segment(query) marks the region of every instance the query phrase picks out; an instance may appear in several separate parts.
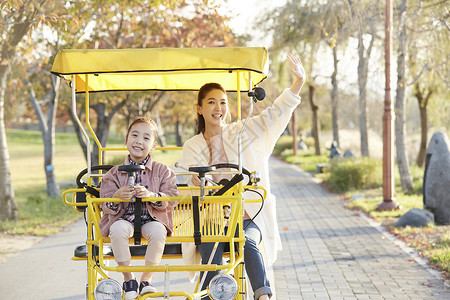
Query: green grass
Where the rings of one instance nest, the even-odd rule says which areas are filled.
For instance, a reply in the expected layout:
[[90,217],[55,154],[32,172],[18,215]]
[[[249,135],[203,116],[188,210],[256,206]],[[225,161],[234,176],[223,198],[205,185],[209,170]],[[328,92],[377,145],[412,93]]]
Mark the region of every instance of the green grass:
[[313,141],[310,139],[306,139],[305,141],[308,147],[308,150],[304,150],[298,149],[296,157],[293,155],[292,144],[293,139],[292,136],[284,135],[279,138],[272,154],[279,156],[284,160],[292,164],[297,165],[307,172],[314,173],[317,171],[317,165],[322,164],[328,164],[329,161],[328,154],[324,154],[319,156],[315,155],[314,151],[314,147],[312,145]]
[[329,158],[325,155],[318,156],[314,154],[312,150],[306,151],[298,150],[299,155],[293,156],[293,149],[285,149],[281,154],[281,158],[286,161],[292,164],[295,164],[302,168],[305,172],[316,173],[318,164],[328,164]]
[[[45,192],[46,183],[43,154],[44,148],[40,131],[7,130],[7,137],[11,171],[12,183],[15,195],[15,199],[19,207],[19,219],[15,221],[0,221],[0,232],[8,234],[19,234],[48,235],[59,231],[61,227],[65,226],[82,217],[82,215],[63,203],[62,197],[49,198]],[[54,165],[57,182],[60,184],[61,192],[66,189],[75,187],[75,178],[81,170],[85,169],[87,165],[75,134],[71,133],[56,133]],[[153,155],[154,159],[172,165],[181,155],[181,151],[169,151],[165,153],[156,150]],[[107,153],[106,158],[107,163],[114,161],[122,163],[126,153]],[[115,146],[124,147],[124,143],[120,144],[120,139],[114,139]]]
[[412,208],[422,208],[423,204],[422,195],[409,195],[397,190],[396,201],[400,204],[401,208],[399,210],[385,211],[377,211],[376,208],[383,200],[382,193],[382,189],[369,190],[361,190],[346,194],[347,204],[348,208],[355,210],[360,210],[366,213],[377,221],[381,222],[391,220],[389,221],[394,221]]

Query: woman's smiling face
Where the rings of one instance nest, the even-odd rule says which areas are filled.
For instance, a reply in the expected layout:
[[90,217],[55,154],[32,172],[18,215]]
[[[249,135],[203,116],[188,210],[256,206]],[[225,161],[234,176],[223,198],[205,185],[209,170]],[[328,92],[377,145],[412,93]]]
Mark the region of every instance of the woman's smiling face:
[[130,154],[130,158],[134,161],[139,163],[144,160],[147,156],[156,146],[156,139],[153,133],[152,129],[150,125],[146,123],[141,122],[133,125],[130,129],[126,142],[127,148]]
[[222,126],[224,119],[228,112],[228,102],[226,94],[222,91],[218,89],[213,89],[207,93],[202,101],[202,105],[197,107],[197,112],[203,116],[205,121],[205,127],[211,126],[215,127],[216,126]]

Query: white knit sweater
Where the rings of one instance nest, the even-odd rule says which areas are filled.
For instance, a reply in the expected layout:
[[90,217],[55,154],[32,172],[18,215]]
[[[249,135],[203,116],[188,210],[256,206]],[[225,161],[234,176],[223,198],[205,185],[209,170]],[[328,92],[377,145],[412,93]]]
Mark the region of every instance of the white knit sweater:
[[[250,172],[255,171],[260,174],[261,180],[259,184],[267,190],[267,197],[264,202],[264,206],[261,212],[254,220],[261,231],[264,248],[263,252],[265,262],[270,266],[276,261],[278,252],[282,247],[276,216],[276,198],[270,191],[268,160],[278,139],[287,126],[294,110],[301,102],[301,98],[293,93],[289,89],[285,89],[272,105],[268,107],[258,115],[250,118],[242,137],[242,163]],[[198,134],[185,142],[183,149],[183,155],[180,162],[184,167],[199,166],[207,166],[210,160],[210,151],[202,134]],[[238,164],[238,136],[244,120],[225,125],[222,129],[223,144],[229,163]],[[184,247],[184,261],[189,264],[198,263],[199,256],[193,256],[192,249],[188,250],[189,247]],[[246,203],[244,208],[250,217],[254,216],[260,207],[261,203]],[[258,199],[259,195],[249,192],[245,192],[244,199]],[[190,180],[192,176],[185,176],[182,183],[192,184]]]

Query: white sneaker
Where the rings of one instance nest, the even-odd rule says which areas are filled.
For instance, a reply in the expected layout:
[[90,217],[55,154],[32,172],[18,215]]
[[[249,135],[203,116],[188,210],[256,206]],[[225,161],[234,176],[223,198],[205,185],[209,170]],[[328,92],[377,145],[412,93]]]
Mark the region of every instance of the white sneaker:
[[153,286],[150,282],[146,281],[142,281],[139,287],[140,295],[148,294],[149,293],[153,293],[157,292],[156,288],[154,287]]
[[136,280],[134,279],[133,279],[123,283],[123,289],[125,292],[125,299],[128,300],[136,299],[138,296],[138,284]]

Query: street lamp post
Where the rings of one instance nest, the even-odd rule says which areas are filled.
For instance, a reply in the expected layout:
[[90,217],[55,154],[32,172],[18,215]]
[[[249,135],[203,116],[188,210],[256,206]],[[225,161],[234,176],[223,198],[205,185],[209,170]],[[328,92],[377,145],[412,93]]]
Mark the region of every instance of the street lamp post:
[[395,190],[395,186],[393,173],[394,167],[394,157],[392,149],[394,142],[394,134],[393,127],[395,116],[392,108],[391,93],[390,64],[391,66],[391,48],[392,16],[392,0],[386,0],[385,15],[385,102],[383,120],[383,201],[379,203],[376,209],[379,210],[393,210],[401,208],[395,200],[394,192]]

